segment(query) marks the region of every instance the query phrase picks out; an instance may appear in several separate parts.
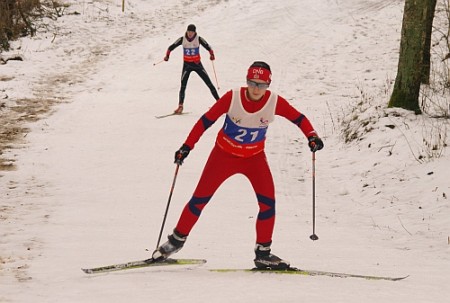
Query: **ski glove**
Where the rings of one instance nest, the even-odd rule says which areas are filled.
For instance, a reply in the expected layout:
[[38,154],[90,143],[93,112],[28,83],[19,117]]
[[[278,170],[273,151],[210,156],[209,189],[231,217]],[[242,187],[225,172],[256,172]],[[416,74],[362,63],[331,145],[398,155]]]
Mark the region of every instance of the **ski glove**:
[[169,49],[166,53],[166,56],[164,57],[164,61],[168,61],[169,59],[170,53]]
[[311,152],[315,152],[322,149],[324,147],[324,143],[323,142],[319,137],[315,136],[312,136],[308,138],[308,145],[310,148]]
[[210,52],[209,50],[210,56],[210,60],[213,60],[211,61],[215,60],[215,56],[213,50],[211,50]]
[[182,165],[184,160],[188,155],[191,149],[190,147],[185,144],[183,144],[181,148],[175,152],[175,159],[174,163],[179,164],[177,165]]

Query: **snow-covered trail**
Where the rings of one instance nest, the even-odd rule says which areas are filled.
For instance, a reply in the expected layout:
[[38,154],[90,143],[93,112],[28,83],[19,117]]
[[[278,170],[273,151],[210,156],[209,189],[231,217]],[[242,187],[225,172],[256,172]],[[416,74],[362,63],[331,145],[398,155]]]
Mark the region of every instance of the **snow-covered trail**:
[[[27,148],[15,151],[20,168],[2,177],[2,194],[8,210],[1,246],[8,258],[2,265],[0,300],[15,302],[121,302],[125,301],[214,302],[297,302],[301,300],[312,302],[439,302],[446,297],[442,290],[447,282],[448,251],[437,239],[443,235],[442,223],[448,210],[440,200],[432,220],[425,219],[433,234],[421,236],[423,225],[415,223],[417,213],[403,201],[394,215],[389,203],[378,205],[377,187],[361,188],[375,170],[377,182],[386,171],[396,178],[401,172],[394,161],[378,153],[376,157],[361,146],[349,150],[339,141],[339,115],[351,101],[359,98],[358,85],[367,91],[377,91],[395,70],[398,38],[401,21],[401,1],[254,1],[194,1],[181,4],[170,0],[156,6],[155,1],[131,1],[127,17],[107,13],[112,22],[98,21],[99,34],[82,27],[74,43],[55,49],[53,64],[70,83],[57,86],[62,96],[71,96],[71,102],[58,106],[56,114],[30,125]],[[146,258],[156,243],[175,168],[171,159],[192,126],[213,101],[207,88],[196,75],[192,75],[186,94],[186,109],[191,114],[157,120],[154,116],[170,112],[176,107],[181,67],[181,49],[174,51],[169,62],[153,65],[162,59],[168,45],[181,35],[188,23],[195,23],[200,34],[214,47],[216,54],[215,66],[221,93],[243,84],[246,70],[252,61],[266,60],[275,74],[272,89],[287,98],[308,116],[325,140],[326,148],[317,155],[317,222],[319,241],[311,242],[311,157],[303,137],[290,123],[279,118],[269,129],[267,152],[277,186],[277,221],[273,251],[299,267],[382,275],[412,275],[402,283],[328,278],[209,273],[208,268],[247,268],[252,266],[256,204],[249,183],[240,175],[228,180],[219,190],[204,212],[179,257],[207,258],[209,263],[195,270],[143,270],[87,277],[79,268]],[[184,204],[191,195],[213,143],[221,120],[205,134],[180,170],[164,235],[173,227]],[[437,162],[432,166],[414,168],[419,180],[431,167],[439,177],[442,169]],[[397,181],[394,185],[383,185],[383,201],[393,190],[408,191]],[[203,54],[203,62],[213,80],[213,70],[207,54]],[[410,231],[420,238],[418,244],[401,226],[398,214]],[[445,185],[432,176],[425,184]],[[57,54],[70,53],[71,57]]]

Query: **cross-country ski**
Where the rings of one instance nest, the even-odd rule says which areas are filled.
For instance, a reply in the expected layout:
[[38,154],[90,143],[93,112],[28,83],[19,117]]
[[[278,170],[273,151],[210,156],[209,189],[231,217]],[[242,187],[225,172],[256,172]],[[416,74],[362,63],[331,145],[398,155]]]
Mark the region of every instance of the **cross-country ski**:
[[116,271],[126,270],[139,268],[146,267],[167,266],[174,265],[200,265],[206,263],[206,260],[202,259],[167,259],[163,261],[157,262],[150,258],[150,259],[134,261],[123,263],[114,264],[105,266],[90,268],[82,268],[82,271],[87,274],[102,273]]
[[323,276],[345,278],[360,278],[370,280],[383,280],[396,281],[403,280],[409,276],[391,277],[387,276],[367,275],[334,272],[313,270],[307,270],[290,267],[289,269],[283,270],[260,269],[256,268],[250,269],[224,269],[226,268],[218,269],[210,269],[211,272],[228,273],[244,272],[251,273],[278,274],[314,276]]
[[166,114],[157,116],[154,117],[158,119],[174,116],[179,116],[189,114],[190,112],[177,113],[173,112],[173,113]]

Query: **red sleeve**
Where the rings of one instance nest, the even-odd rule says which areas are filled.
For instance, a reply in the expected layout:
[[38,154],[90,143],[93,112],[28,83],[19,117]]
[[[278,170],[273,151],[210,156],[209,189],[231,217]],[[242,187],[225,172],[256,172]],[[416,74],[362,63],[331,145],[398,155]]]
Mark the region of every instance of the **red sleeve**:
[[196,123],[190,132],[184,144],[188,145],[192,150],[195,145],[206,130],[216,122],[218,118],[219,118],[224,114],[228,112],[231,102],[232,96],[232,92],[231,90],[226,93],[219,99],[216,102]]
[[307,117],[300,112],[291,105],[287,100],[280,96],[278,96],[277,104],[275,114],[284,117],[290,121],[298,126],[306,137],[317,136],[317,134]]

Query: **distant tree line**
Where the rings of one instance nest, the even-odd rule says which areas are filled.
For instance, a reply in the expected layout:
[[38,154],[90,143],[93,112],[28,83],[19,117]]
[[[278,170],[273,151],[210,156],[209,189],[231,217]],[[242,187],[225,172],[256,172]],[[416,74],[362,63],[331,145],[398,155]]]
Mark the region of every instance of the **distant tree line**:
[[27,36],[33,36],[36,32],[36,21],[44,17],[55,18],[61,16],[63,6],[55,0],[0,0],[0,51],[5,50],[9,50],[10,45],[10,41],[14,40],[20,37]]

